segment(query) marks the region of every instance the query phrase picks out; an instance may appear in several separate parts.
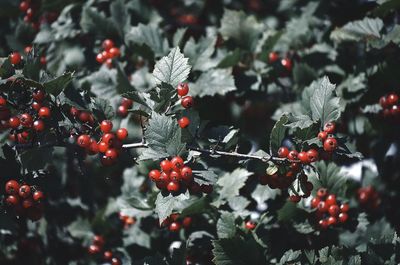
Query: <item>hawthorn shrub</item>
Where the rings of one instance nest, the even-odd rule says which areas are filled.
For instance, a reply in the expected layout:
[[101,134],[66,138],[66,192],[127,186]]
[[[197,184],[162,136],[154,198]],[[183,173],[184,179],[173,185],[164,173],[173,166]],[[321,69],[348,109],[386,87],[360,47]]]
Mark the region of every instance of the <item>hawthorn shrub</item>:
[[400,112],[400,71],[398,66],[400,54],[399,0],[270,1],[254,0],[201,1],[81,0],[3,0],[0,9],[0,169],[0,264],[169,264],[235,264],[399,264],[400,194],[399,146]]

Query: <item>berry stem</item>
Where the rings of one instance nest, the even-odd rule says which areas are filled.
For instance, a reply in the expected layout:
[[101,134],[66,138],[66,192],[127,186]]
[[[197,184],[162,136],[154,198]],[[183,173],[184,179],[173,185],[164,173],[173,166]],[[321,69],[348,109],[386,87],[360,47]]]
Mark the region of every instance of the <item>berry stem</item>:
[[128,149],[139,148],[147,148],[148,146],[148,144],[143,141],[142,142],[136,143],[125,144],[121,147],[124,148]]

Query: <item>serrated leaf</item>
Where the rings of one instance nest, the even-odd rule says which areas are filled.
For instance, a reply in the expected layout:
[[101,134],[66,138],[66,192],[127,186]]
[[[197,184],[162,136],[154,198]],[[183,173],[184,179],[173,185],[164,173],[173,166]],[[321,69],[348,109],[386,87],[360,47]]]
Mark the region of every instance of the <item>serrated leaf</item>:
[[87,219],[83,219],[79,217],[77,220],[68,225],[67,230],[71,235],[73,237],[80,239],[85,239],[92,238],[94,234],[93,234],[90,223],[89,222]]
[[93,101],[92,107],[91,109],[93,113],[98,120],[102,120],[111,119],[113,118],[115,114],[114,110],[111,106],[111,104],[109,100],[100,98],[94,98]]
[[339,42],[344,41],[353,41],[366,40],[377,39],[381,37],[380,32],[384,25],[382,20],[378,18],[370,18],[366,17],[362,20],[359,20],[347,23],[347,24],[340,28],[336,29],[332,32],[330,36],[332,40]]
[[279,148],[281,147],[282,141],[285,137],[287,128],[286,129],[285,125],[288,121],[288,116],[285,114],[281,116],[281,118],[275,124],[271,132],[270,137],[270,152],[273,156],[273,154],[277,154]]
[[225,212],[223,212],[220,217],[220,218],[217,222],[217,233],[219,238],[231,238],[235,236],[236,232],[235,217],[233,213]]
[[82,9],[80,24],[81,28],[86,32],[93,33],[100,36],[105,38],[108,37],[115,37],[119,31],[112,20],[108,18],[102,13],[92,7],[87,6]]
[[198,170],[193,172],[195,182],[201,185],[213,185],[216,183],[218,175],[213,172],[214,171],[208,170]]
[[298,63],[294,65],[293,70],[293,78],[295,83],[301,87],[305,86],[312,82],[312,81],[318,77],[318,75],[316,71],[307,64],[305,63]]
[[179,46],[181,46],[183,39],[187,30],[187,28],[180,28],[178,29],[177,29],[173,37],[173,41],[172,43],[174,47]]
[[153,73],[154,78],[156,79],[156,83],[159,84],[163,82],[167,83],[174,87],[175,87],[180,83],[186,80],[190,72],[191,67],[188,63],[188,58],[185,58],[183,54],[180,52],[180,48],[176,47],[171,50],[171,52],[156,63]]
[[38,148],[33,148],[25,151],[20,154],[19,156],[22,167],[30,171],[34,171],[36,170],[43,169],[47,163],[51,161],[52,159],[54,149],[51,147],[40,147]]
[[120,36],[124,36],[126,32],[127,32],[130,25],[130,18],[131,20],[130,14],[129,14],[125,5],[124,0],[115,0],[117,1],[113,1],[110,5],[110,8],[111,18],[114,23],[116,26],[120,35]]
[[283,265],[286,264],[291,264],[297,260],[300,256],[301,252],[300,250],[294,251],[291,249],[287,251],[286,251],[281,258],[279,262],[279,264]]
[[197,43],[195,41],[193,37],[189,39],[185,46],[184,50],[184,54],[189,57],[189,62],[193,70],[206,71],[216,66],[219,63],[216,61],[211,59],[212,54],[213,55],[217,38],[216,36],[212,37],[203,37],[199,39]]
[[318,81],[318,86],[311,97],[310,103],[310,107],[312,115],[312,119],[315,121],[321,121],[321,127],[328,122],[336,121],[340,116],[340,98],[335,96],[334,92],[335,88],[335,85],[331,84],[328,78],[324,77]]
[[46,92],[51,94],[55,96],[58,96],[68,85],[72,80],[73,76],[73,74],[71,73],[66,73],[54,79],[46,82],[43,85]]
[[340,168],[334,163],[327,163],[323,161],[315,163],[315,166],[319,175],[312,174],[310,177],[310,181],[313,183],[315,192],[321,187],[327,188],[331,193],[338,195],[336,196],[340,196],[345,193],[345,188],[346,178],[340,174]]
[[151,208],[149,204],[148,206],[148,203],[141,199],[136,197],[130,197],[125,199],[126,201],[129,205],[130,206],[136,209],[143,210],[150,210]]
[[299,128],[300,129],[304,129],[310,127],[315,122],[307,115],[294,115],[290,114],[289,116],[288,114],[288,123],[284,125],[293,129]]
[[181,194],[177,196],[172,196],[171,194],[165,197],[160,193],[159,193],[155,202],[155,211],[158,215],[160,225],[167,217],[169,217],[173,211],[173,210],[180,206],[182,202],[182,201],[187,200],[190,198],[189,194]]
[[265,261],[261,254],[257,244],[254,240],[248,241],[235,237],[236,238],[214,240],[212,241],[213,247],[212,251],[214,256],[213,261],[216,265],[236,265],[259,264],[265,264]]
[[141,229],[140,228],[140,223],[135,223],[135,225],[133,225],[123,231],[124,235],[123,239],[123,243],[124,247],[126,247],[133,244],[146,248],[150,248],[151,246],[151,239],[150,234],[149,234]]
[[227,68],[225,69],[213,69],[206,72],[202,73],[195,83],[191,83],[190,86],[191,91],[191,95],[201,97],[207,96],[224,95],[229,92],[237,89],[235,85],[233,76],[232,75],[232,68]]
[[279,193],[280,195],[280,190],[278,189],[271,189],[269,186],[257,185],[256,189],[251,193],[251,197],[258,203],[256,204],[262,204],[266,201],[270,199],[274,200]]
[[242,55],[242,51],[238,48],[237,47],[234,51],[229,53],[219,62],[218,67],[219,68],[229,68],[235,66],[240,60]]

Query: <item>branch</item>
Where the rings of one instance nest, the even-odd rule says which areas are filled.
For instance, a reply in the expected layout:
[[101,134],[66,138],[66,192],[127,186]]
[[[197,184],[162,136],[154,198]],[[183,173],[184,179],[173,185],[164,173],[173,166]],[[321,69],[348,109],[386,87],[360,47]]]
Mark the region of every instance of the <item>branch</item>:
[[124,148],[128,149],[139,148],[147,148],[148,146],[148,144],[143,141],[142,142],[136,143],[125,144],[121,147]]

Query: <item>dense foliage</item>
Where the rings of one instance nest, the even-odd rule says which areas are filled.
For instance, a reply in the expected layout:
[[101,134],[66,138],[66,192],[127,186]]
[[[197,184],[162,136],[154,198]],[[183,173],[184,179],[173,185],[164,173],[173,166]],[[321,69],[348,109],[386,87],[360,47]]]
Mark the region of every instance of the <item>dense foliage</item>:
[[2,0],[0,10],[0,200],[0,264],[218,264],[400,264],[400,240],[397,233],[400,229],[400,169],[396,166],[400,159],[400,103],[398,94],[400,90],[400,31],[399,0],[264,1],[260,0],[177,0],[171,1],[145,0]]

